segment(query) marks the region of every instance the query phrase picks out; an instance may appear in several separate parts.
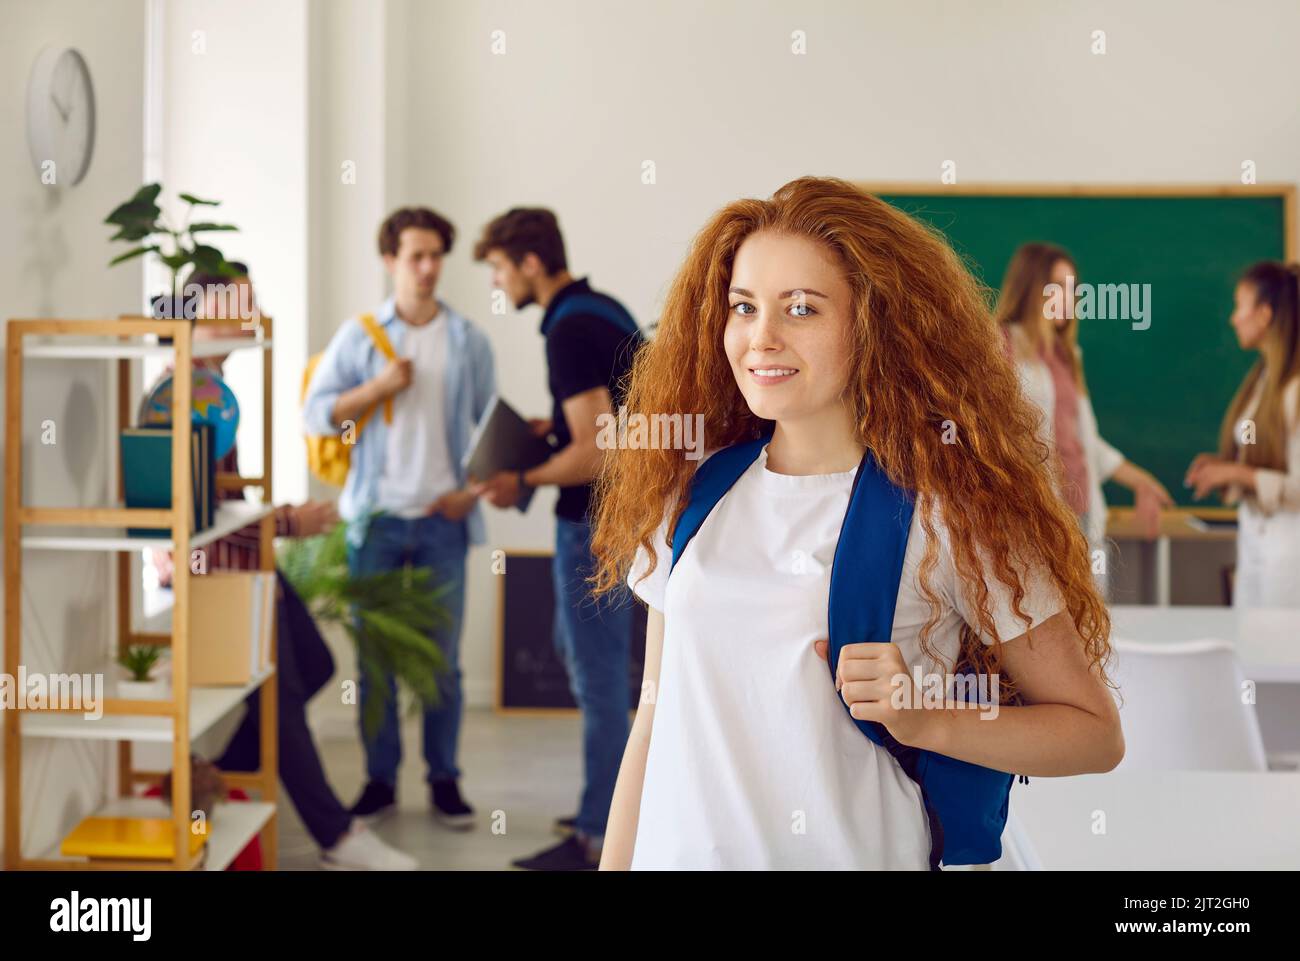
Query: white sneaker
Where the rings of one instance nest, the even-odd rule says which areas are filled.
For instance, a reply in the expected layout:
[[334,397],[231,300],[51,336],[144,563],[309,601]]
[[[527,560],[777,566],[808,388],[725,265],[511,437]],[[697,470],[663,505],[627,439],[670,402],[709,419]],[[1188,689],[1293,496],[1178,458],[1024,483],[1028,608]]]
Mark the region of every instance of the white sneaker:
[[327,870],[360,870],[413,871],[418,869],[418,863],[415,858],[391,847],[366,827],[365,823],[359,819],[354,819],[349,829],[332,848],[321,852],[321,866]]

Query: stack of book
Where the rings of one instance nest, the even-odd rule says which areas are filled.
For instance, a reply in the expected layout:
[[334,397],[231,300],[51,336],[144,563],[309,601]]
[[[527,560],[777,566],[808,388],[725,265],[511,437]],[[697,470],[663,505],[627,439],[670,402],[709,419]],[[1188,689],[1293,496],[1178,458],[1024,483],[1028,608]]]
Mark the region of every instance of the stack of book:
[[[126,508],[170,509],[172,504],[172,432],[170,423],[123,429],[120,438],[120,457]],[[215,428],[209,423],[193,423],[191,427],[191,466],[193,518],[192,533],[200,532],[214,524],[216,503]],[[130,528],[128,532],[131,536],[166,538],[170,535],[167,529]]]

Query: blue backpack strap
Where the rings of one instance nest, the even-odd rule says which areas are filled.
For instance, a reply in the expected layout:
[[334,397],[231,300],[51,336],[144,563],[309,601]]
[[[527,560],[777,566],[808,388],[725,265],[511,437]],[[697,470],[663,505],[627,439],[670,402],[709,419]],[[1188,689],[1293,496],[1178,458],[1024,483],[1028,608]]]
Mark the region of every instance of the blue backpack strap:
[[[828,617],[828,660],[833,677],[843,646],[861,642],[890,642],[897,597],[914,509],[914,497],[889,481],[872,453],[867,451],[857,474],[833,560]],[[1001,856],[1000,839],[1005,826],[1013,777],[1009,774],[899,743],[881,723],[853,720],[866,737],[885,748],[920,788],[932,838],[931,866],[988,863]]]
[[640,328],[626,309],[610,298],[594,293],[576,293],[563,298],[553,314],[547,320],[543,331],[544,335],[557,323],[565,317],[576,314],[589,314],[597,316],[613,325],[629,336],[641,334]]
[[672,566],[676,564],[682,552],[717,503],[756,459],[763,446],[770,439],[767,435],[754,440],[740,443],[717,451],[699,465],[692,480],[688,502],[672,534]]
[[[833,679],[843,647],[864,642],[889,643],[892,639],[893,621],[913,513],[913,498],[889,481],[873,454],[867,450],[857,471],[835,549],[830,582],[828,612],[828,665]],[[881,723],[852,719],[864,736],[885,749],[920,788],[931,835],[930,868],[937,871],[943,850],[943,825],[926,791],[922,769],[923,752],[901,745]]]
[[828,620],[829,638],[828,662],[834,675],[840,651],[845,644],[867,641],[888,643],[891,639],[898,587],[901,577],[913,512],[913,498],[889,481],[871,452],[867,450],[856,474],[832,563]]

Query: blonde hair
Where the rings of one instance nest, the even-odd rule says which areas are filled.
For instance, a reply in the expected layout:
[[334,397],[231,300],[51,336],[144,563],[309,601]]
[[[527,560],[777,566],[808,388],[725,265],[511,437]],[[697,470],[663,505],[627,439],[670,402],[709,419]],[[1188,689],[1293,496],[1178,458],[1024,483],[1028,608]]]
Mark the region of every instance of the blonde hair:
[[1032,356],[1039,356],[1047,350],[1053,350],[1070,363],[1076,385],[1083,393],[1087,391],[1081,355],[1077,345],[1077,321],[1072,310],[1066,324],[1059,328],[1048,322],[1044,312],[1046,286],[1052,283],[1052,271],[1057,263],[1063,261],[1075,268],[1075,260],[1065,248],[1050,243],[1034,242],[1020,245],[1007,267],[993,317],[1010,338],[1012,330],[1019,330],[1022,342]]

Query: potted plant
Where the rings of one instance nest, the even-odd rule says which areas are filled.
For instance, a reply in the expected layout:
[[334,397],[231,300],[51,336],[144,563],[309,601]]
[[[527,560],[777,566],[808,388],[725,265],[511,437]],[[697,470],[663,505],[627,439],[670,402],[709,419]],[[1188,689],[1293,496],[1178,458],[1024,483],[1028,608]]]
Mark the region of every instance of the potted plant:
[[285,539],[277,553],[278,567],[318,622],[340,624],[356,646],[360,667],[370,689],[380,695],[368,699],[361,723],[368,737],[377,732],[390,693],[384,676],[395,675],[399,688],[410,695],[410,705],[437,706],[441,700],[437,679],[449,669],[444,655],[430,634],[448,622],[445,600],[450,585],[434,585],[432,570],[426,566],[353,577],[347,565],[346,524],[337,524],[330,532],[309,538]]
[[140,188],[129,200],[115,208],[103,222],[119,229],[109,240],[139,244],[109,261],[111,266],[151,253],[155,253],[172,274],[171,291],[162,293],[152,299],[151,308],[153,315],[160,319],[195,319],[198,297],[184,297],[181,285],[181,273],[188,266],[205,272],[230,276],[235,273],[219,249],[199,241],[198,234],[239,230],[236,226],[205,221],[191,222],[196,208],[220,206],[220,201],[202,199],[183,192],[178,197],[187,204],[184,220],[177,229],[169,225],[156,202],[162,186],[155,182]]
[[126,670],[128,678],[118,681],[119,696],[125,699],[166,699],[169,695],[169,684],[165,676],[159,676],[163,647],[156,645],[133,645],[117,657],[117,663]]

